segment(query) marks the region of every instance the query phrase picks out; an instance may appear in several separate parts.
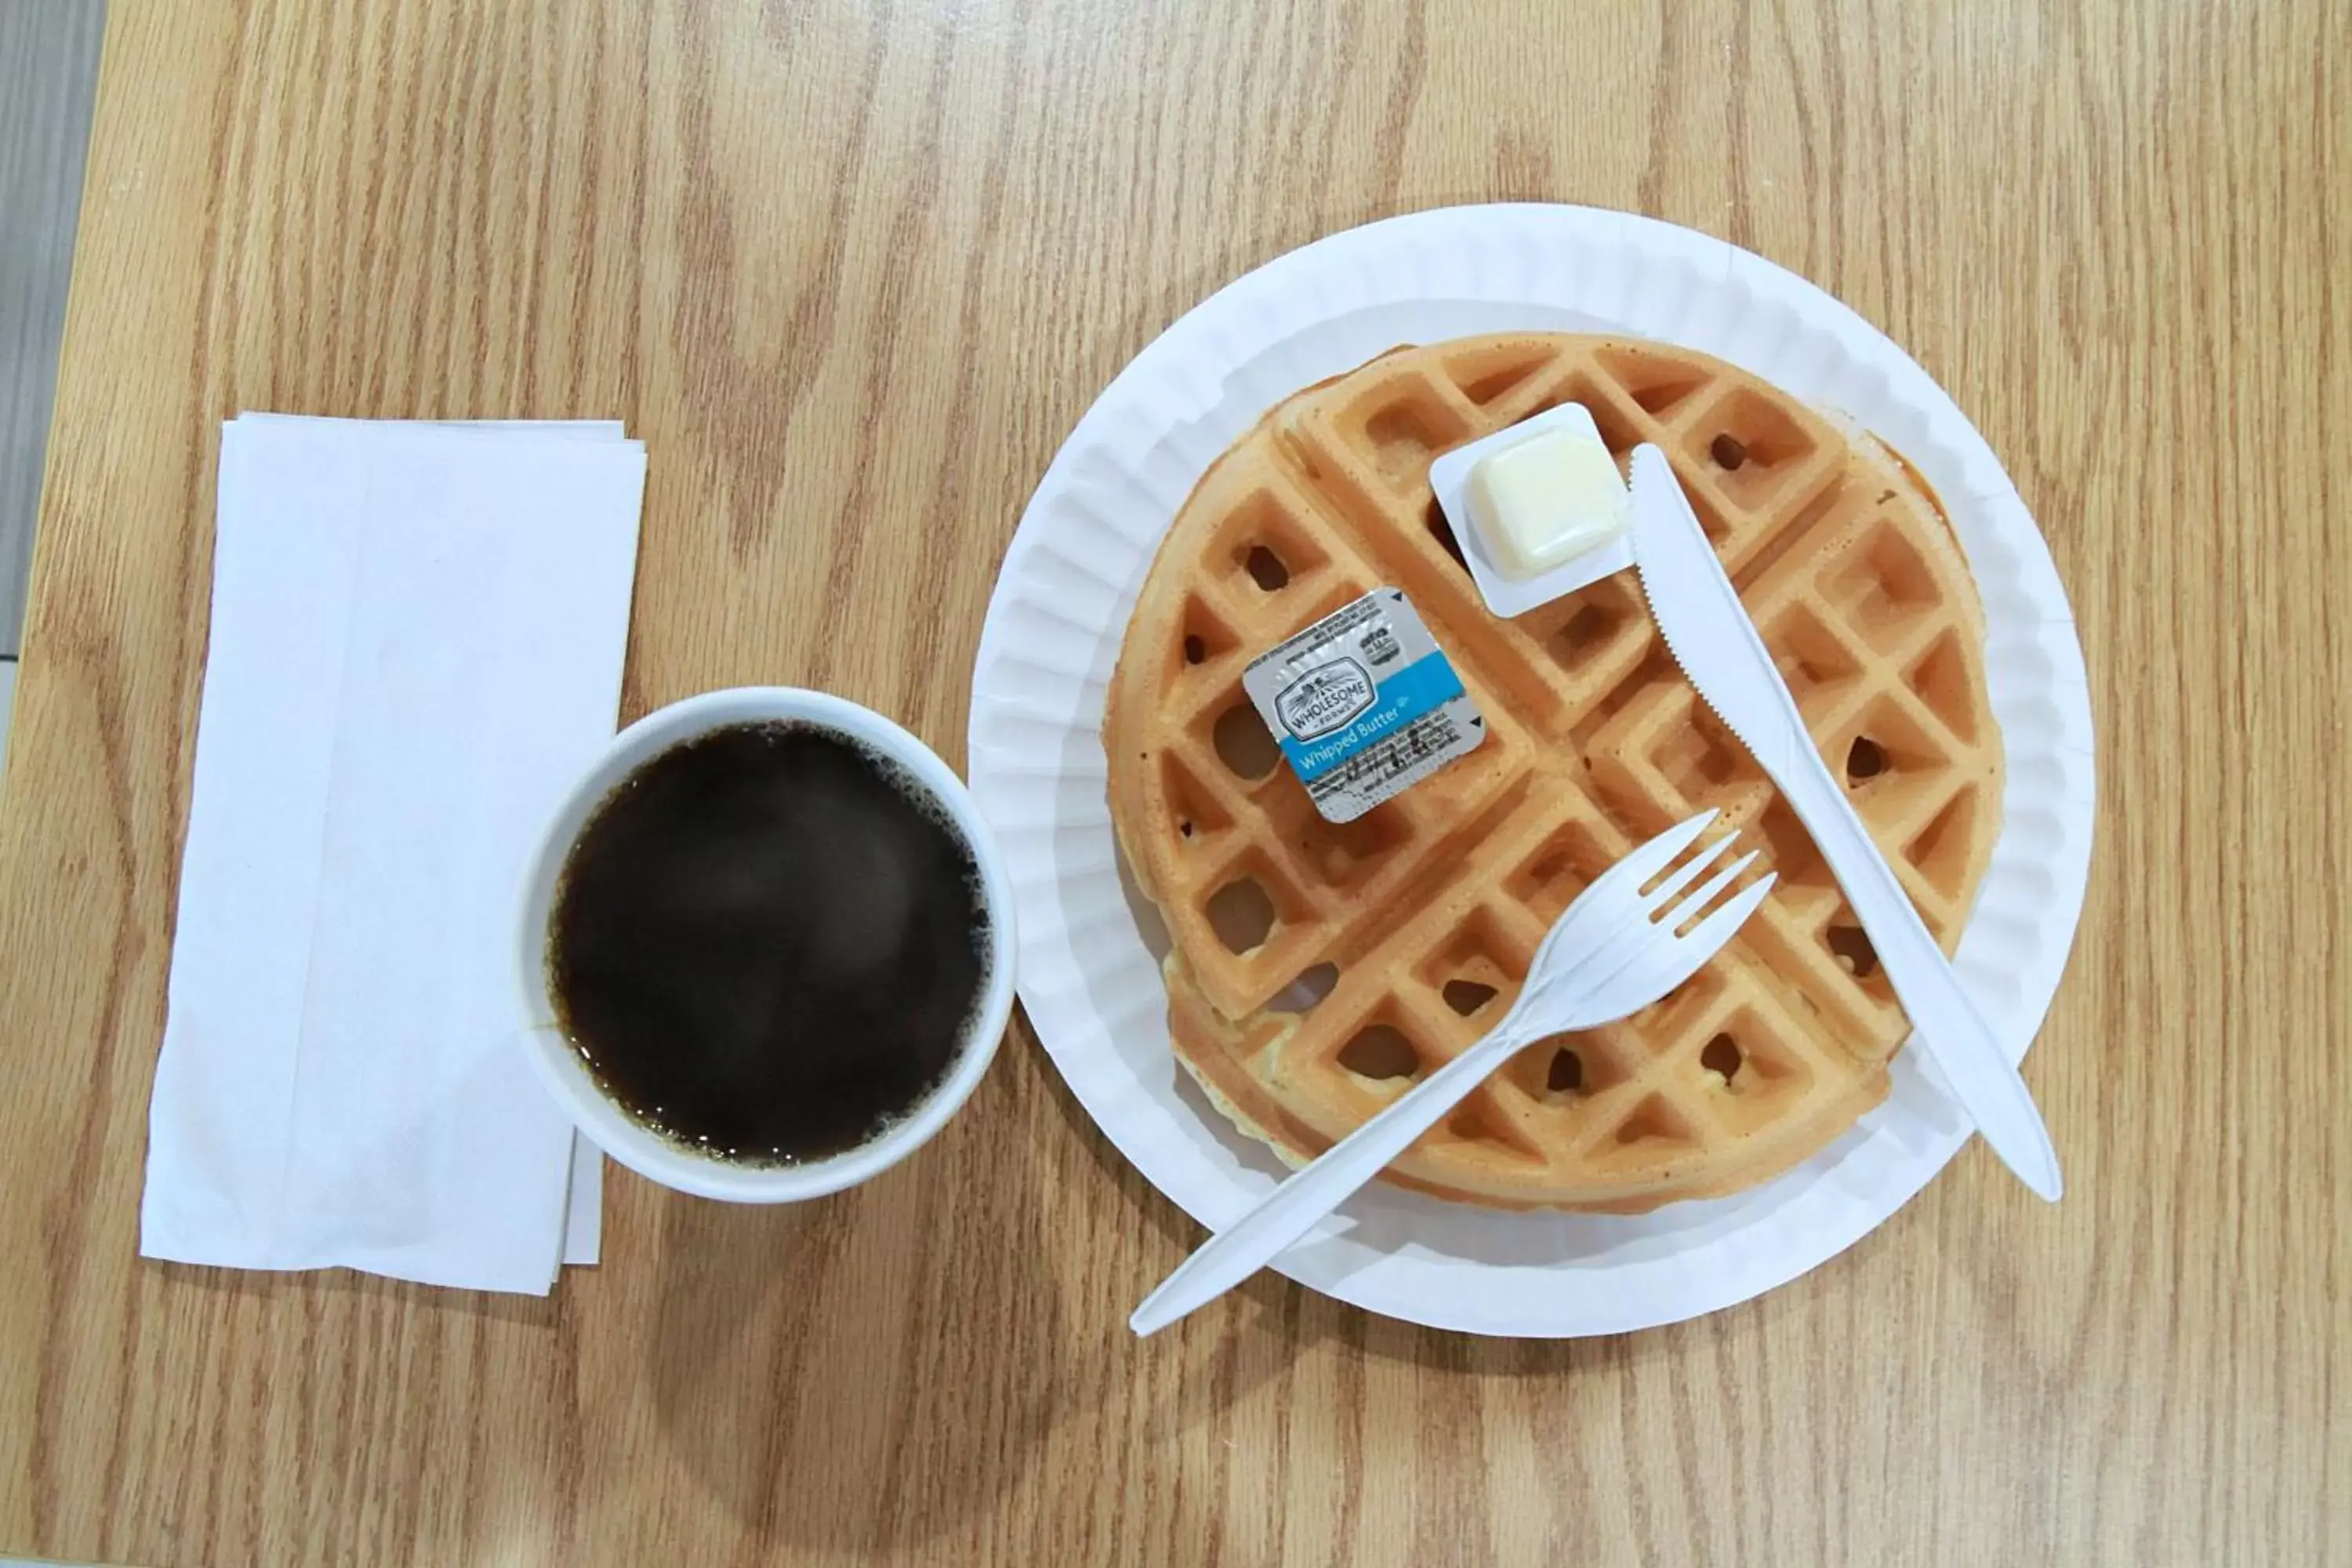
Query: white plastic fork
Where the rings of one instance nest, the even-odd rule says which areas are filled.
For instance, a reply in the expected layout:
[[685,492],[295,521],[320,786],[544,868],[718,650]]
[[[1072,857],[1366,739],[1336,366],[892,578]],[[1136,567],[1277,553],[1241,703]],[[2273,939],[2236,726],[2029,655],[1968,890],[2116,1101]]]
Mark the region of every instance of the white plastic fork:
[[1757,908],[1775,880],[1768,874],[1684,932],[1679,929],[1702,914],[1758,857],[1746,854],[1684,897],[1684,890],[1729,848],[1732,835],[1707,845],[1662,880],[1659,875],[1698,838],[1717,814],[1710,811],[1681,823],[1633,850],[1606,871],[1568,908],[1538,948],[1518,997],[1492,1031],[1278,1187],[1248,1214],[1202,1246],[1135,1310],[1129,1326],[1139,1336],[1153,1333],[1227,1291],[1279,1255],[1439,1122],[1511,1055],[1536,1040],[1621,1019],[1661,999],[1712,957]]

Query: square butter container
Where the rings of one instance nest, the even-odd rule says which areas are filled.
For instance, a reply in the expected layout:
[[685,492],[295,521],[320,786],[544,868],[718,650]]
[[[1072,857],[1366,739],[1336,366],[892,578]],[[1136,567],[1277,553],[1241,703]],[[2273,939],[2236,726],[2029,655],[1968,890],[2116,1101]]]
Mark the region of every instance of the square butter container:
[[1549,429],[1562,428],[1599,436],[1591,414],[1581,404],[1565,403],[1437,458],[1429,468],[1432,487],[1485,604],[1493,614],[1504,618],[1517,616],[1634,564],[1629,533],[1622,533],[1533,577],[1521,580],[1506,575],[1472,516],[1467,496],[1472,471],[1484,458],[1517,445]]

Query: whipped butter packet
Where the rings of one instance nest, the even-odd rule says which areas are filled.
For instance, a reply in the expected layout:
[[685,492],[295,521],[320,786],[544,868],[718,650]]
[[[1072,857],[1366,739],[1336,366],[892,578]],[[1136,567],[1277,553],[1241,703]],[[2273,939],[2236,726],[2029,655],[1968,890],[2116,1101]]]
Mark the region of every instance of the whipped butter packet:
[[1385,585],[1335,611],[1249,664],[1243,687],[1322,817],[1336,824],[1351,821],[1476,748],[1486,737],[1484,721],[1446,657],[1402,591]]

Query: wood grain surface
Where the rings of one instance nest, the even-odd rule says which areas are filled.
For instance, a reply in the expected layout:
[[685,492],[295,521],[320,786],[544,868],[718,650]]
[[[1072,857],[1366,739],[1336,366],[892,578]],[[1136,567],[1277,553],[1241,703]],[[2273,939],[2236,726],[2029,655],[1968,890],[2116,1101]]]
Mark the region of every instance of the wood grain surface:
[[[155,1564],[1122,1563],[2315,1563],[2352,1562],[2352,848],[2342,775],[2352,641],[2343,613],[2352,402],[2352,13],[2336,0],[1752,3],[1477,8],[1243,0],[247,4],[115,0],[110,21],[0,838],[0,1550]],[[605,1265],[543,1301],[468,1297],[352,1277],[252,1277],[136,1261],[134,1223],[204,648],[216,422],[243,406],[366,416],[624,416],[653,454],[626,708],[742,680],[821,683],[884,709],[958,758],[970,663],[992,574],[1027,491],[1095,392],[1168,321],[1233,274],[1342,225],[1432,205],[1494,198],[1572,199],[1657,214],[1748,246],[1833,289],[1909,348],[1981,425],[2045,527],[2081,619],[2103,742],[2101,835],[2079,949],[2028,1070],[2069,1167],[2070,1197],[2045,1209],[1976,1148],[1851,1253],[1768,1298],[1683,1327],[1601,1342],[1517,1345],[1412,1331],[1266,1279],[1144,1345],[1123,1317],[1199,1236],[1096,1135],[1022,1026],[972,1105],[925,1154],[860,1192],[788,1211],[729,1210],[613,1177]]]

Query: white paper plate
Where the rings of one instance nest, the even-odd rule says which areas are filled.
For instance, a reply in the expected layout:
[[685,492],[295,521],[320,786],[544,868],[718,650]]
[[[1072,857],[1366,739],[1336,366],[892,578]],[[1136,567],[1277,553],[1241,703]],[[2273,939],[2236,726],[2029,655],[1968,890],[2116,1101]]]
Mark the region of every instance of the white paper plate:
[[[2021,1058],[2057,986],[2084,898],[2093,817],[2093,737],[2080,645],[2044,541],[1991,450],[1951,400],[1895,344],[1823,291],[1759,257],[1688,230],[1628,215],[1559,205],[1494,205],[1423,212],[1328,237],[1238,279],[1185,315],[1132,361],[1082,418],[1034,494],[1003,566],[977,658],[970,735],[971,789],[1009,863],[1019,916],[1019,994],[1040,1039],[1088,1114],[1157,1188],[1207,1226],[1226,1226],[1271,1188],[1285,1168],[1210,1108],[1171,1058],[1157,955],[1166,945],[1155,914],[1126,884],[1108,812],[1099,721],[1125,627],[1158,542],[1205,468],[1277,400],[1398,344],[1517,328],[1621,331],[1683,343],[1737,363],[1814,403],[1849,412],[1910,458],[1942,496],[1975,574],[1988,618],[1987,672],[2008,761],[2002,828],[1958,957],[1958,970],[2015,1058]],[[1294,1279],[1369,1310],[1426,1325],[1491,1334],[1552,1337],[1618,1332],[1679,1321],[1747,1300],[1822,1264],[1889,1216],[1945,1165],[1967,1131],[1916,1051],[1897,1055],[1889,1100],[1823,1153],[1751,1193],[1629,1217],[1501,1213],[1448,1205],[1378,1184],[1277,1263]]]

